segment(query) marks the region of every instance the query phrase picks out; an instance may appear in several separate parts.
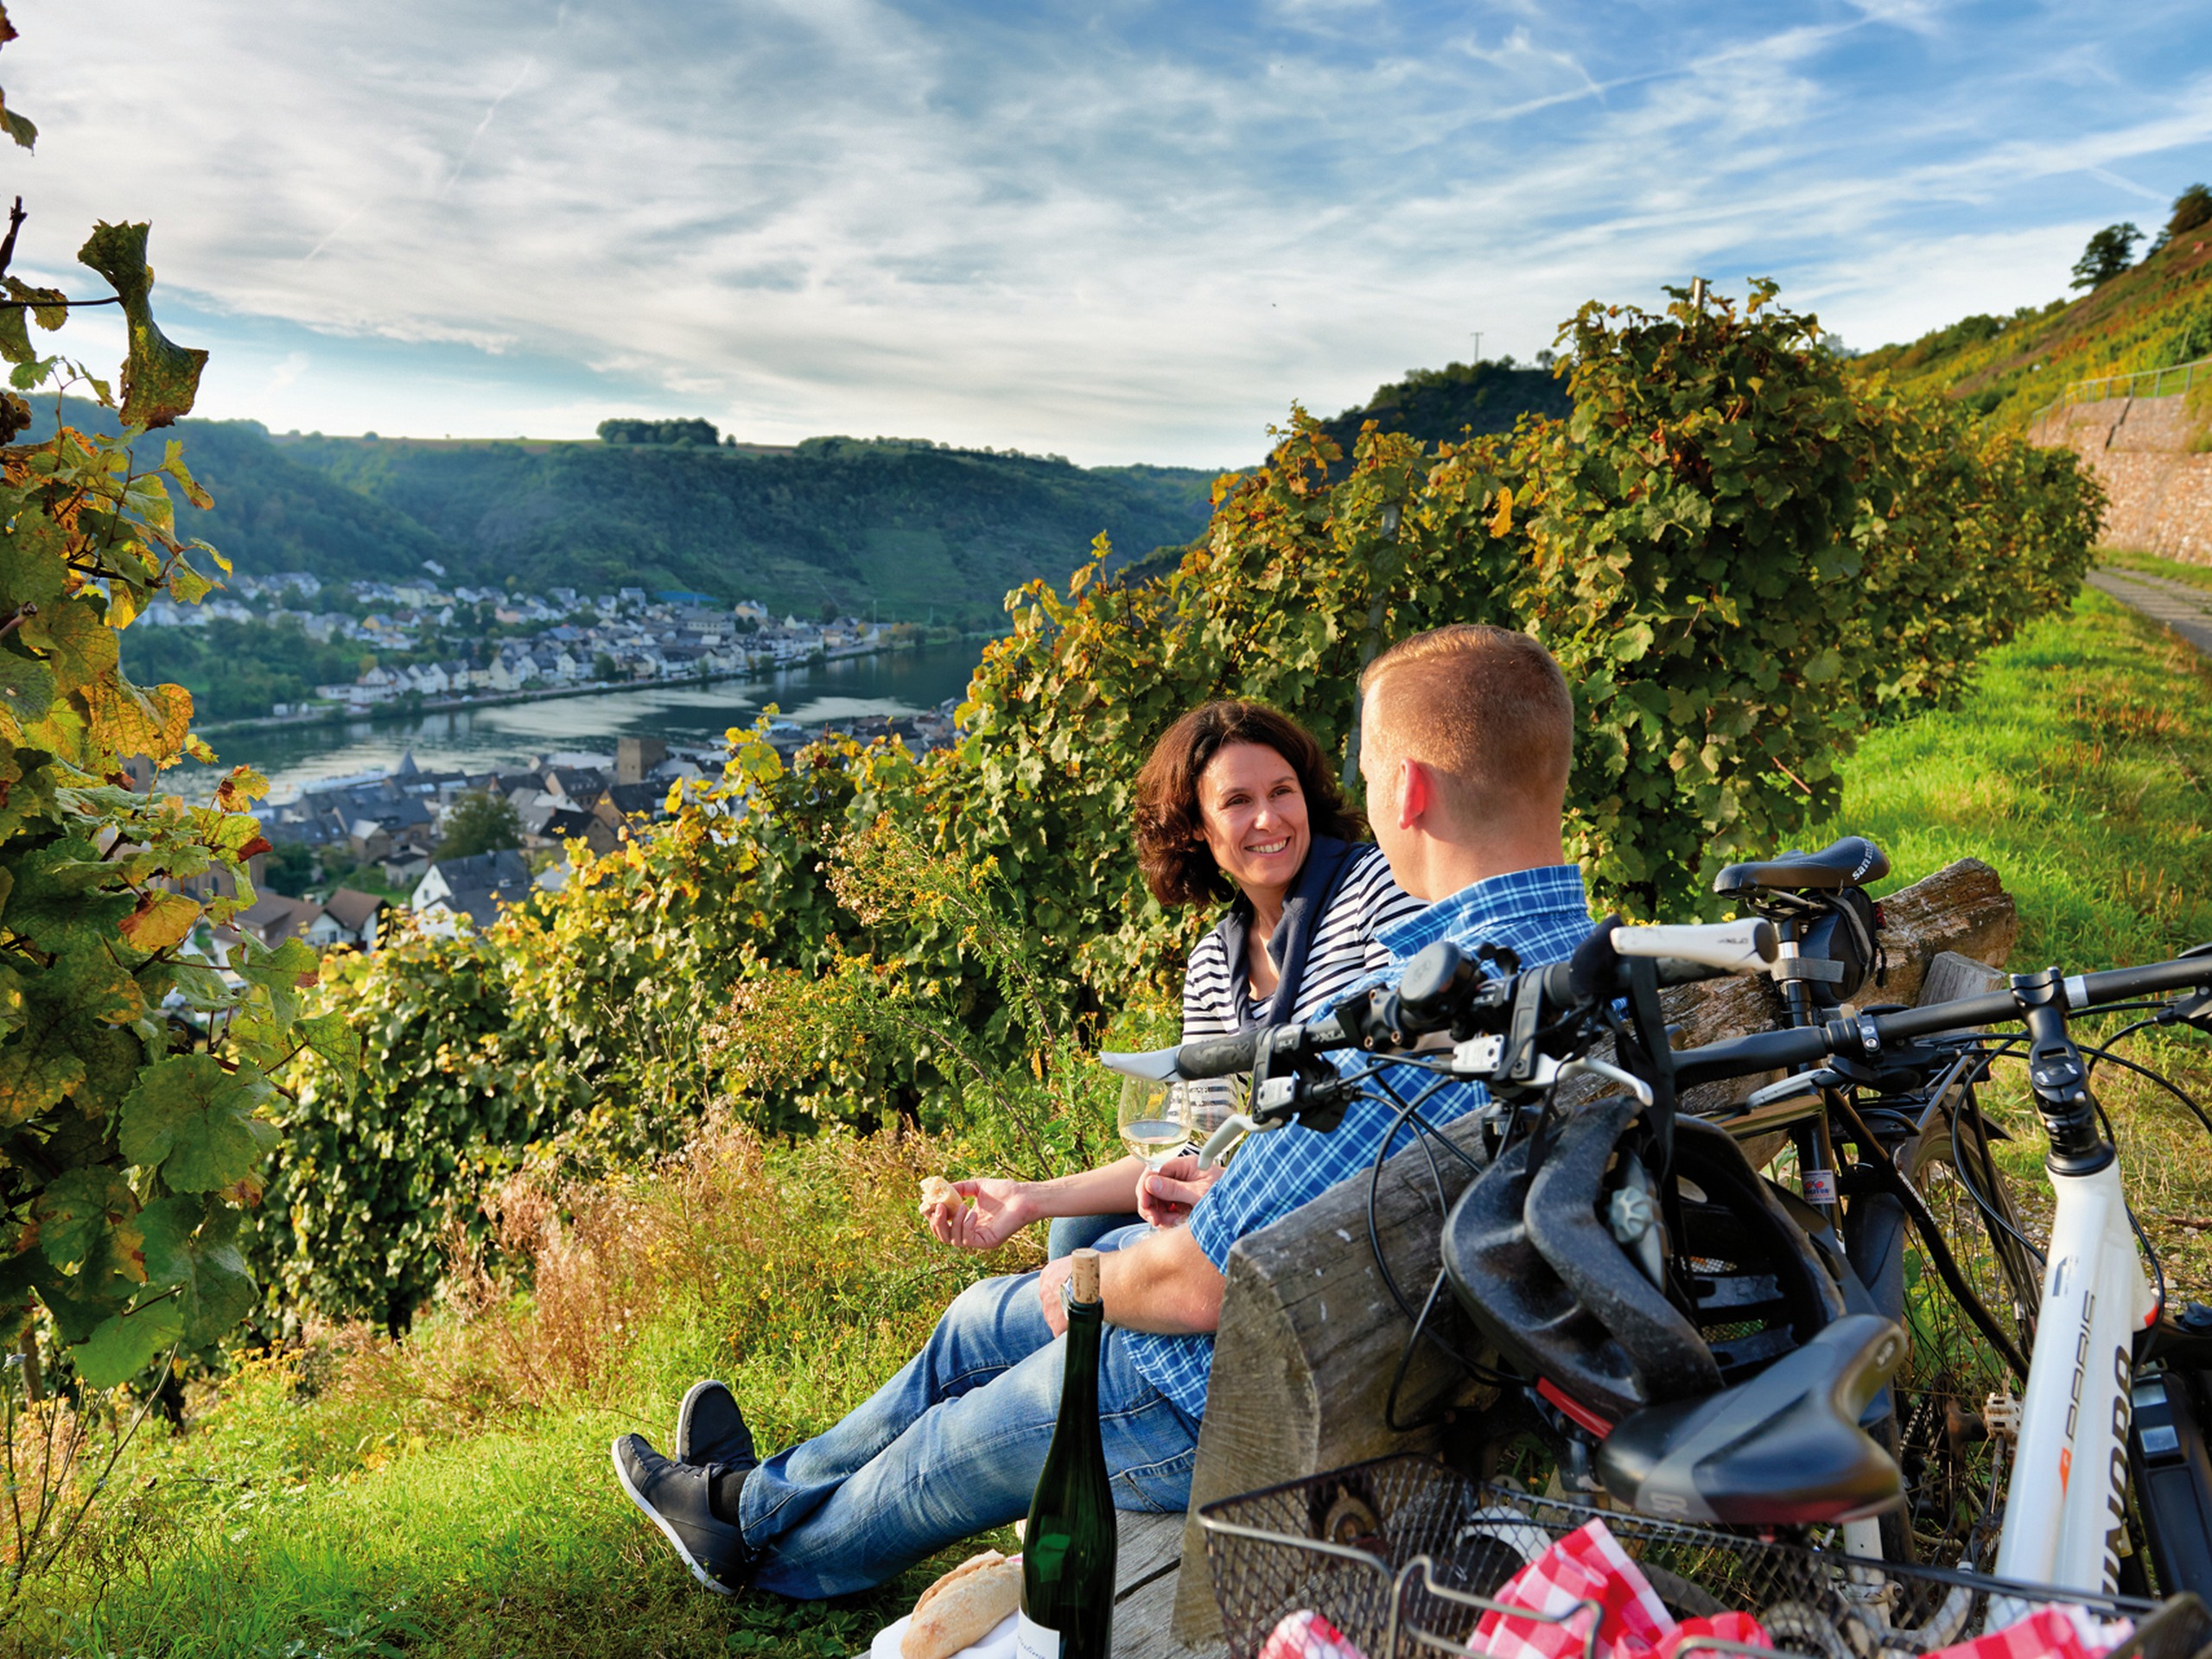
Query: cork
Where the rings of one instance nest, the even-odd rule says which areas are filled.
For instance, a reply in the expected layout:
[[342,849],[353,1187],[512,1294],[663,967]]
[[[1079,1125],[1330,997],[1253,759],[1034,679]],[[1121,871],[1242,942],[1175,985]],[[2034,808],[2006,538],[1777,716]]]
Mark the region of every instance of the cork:
[[1096,1249],[1078,1249],[1071,1252],[1072,1269],[1072,1297],[1074,1300],[1087,1303],[1096,1303],[1101,1300],[1100,1285],[1100,1255]]

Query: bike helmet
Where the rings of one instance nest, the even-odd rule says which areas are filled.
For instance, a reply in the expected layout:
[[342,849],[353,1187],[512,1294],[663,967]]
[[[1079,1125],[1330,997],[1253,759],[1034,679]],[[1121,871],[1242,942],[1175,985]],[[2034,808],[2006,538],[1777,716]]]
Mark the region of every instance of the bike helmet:
[[1569,1417],[1599,1432],[1646,1407],[1704,1395],[1733,1385],[1803,1343],[1846,1311],[1841,1294],[1804,1236],[1726,1131],[1695,1117],[1674,1124],[1673,1166],[1683,1240],[1669,1241],[1644,1155],[1651,1134],[1637,1100],[1614,1096],[1580,1109],[1548,1135],[1523,1136],[1490,1166],[1453,1205],[1441,1236],[1442,1262],[1457,1300],[1495,1351]]

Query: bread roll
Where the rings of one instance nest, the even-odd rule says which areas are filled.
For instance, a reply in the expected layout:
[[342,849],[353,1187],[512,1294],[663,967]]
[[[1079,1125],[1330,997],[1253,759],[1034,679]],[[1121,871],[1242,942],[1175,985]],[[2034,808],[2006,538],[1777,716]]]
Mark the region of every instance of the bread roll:
[[920,1213],[926,1217],[934,1210],[944,1204],[959,1201],[959,1195],[952,1183],[939,1176],[931,1176],[923,1179],[920,1184]]
[[938,1579],[922,1593],[900,1643],[901,1659],[948,1659],[982,1639],[1020,1606],[1022,1575],[1020,1557],[1007,1558],[993,1549],[976,1556]]

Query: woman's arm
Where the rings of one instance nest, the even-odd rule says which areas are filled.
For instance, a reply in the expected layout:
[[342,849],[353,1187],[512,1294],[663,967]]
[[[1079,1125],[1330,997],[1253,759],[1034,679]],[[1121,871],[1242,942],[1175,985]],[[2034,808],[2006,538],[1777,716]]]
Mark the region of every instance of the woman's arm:
[[955,1183],[953,1192],[973,1205],[948,1198],[927,1216],[932,1231],[944,1242],[977,1250],[995,1249],[1021,1228],[1037,1220],[1062,1217],[1122,1214],[1138,1208],[1138,1179],[1147,1172],[1143,1160],[1130,1155],[1105,1166],[1038,1183],[987,1178]]

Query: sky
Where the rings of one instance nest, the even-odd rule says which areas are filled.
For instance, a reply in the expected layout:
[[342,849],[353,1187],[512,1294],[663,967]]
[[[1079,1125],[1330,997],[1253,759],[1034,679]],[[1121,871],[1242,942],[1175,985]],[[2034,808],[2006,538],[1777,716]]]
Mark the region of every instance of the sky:
[[[2056,299],[2089,234],[2120,219],[2153,230],[2183,186],[2212,177],[2212,10],[2193,0],[1995,4],[1967,0],[1418,3],[1416,0],[1129,0],[1108,7],[1042,0],[633,0],[588,5],[547,0],[9,0],[19,38],[0,53],[0,88],[41,130],[35,156],[9,149],[0,185],[29,209],[14,270],[86,295],[100,287],[72,257],[94,219],[150,219],[156,313],[171,338],[212,351],[197,413],[290,429],[414,435],[586,436],[607,416],[702,416],[746,442],[885,434],[1066,455],[1081,463],[1248,464],[1294,403],[1332,415],[1412,368],[1510,353],[1526,362],[1586,300],[1655,306],[1694,274],[1734,293],[1761,275],[1853,347],[1909,338],[1964,315]],[[61,336],[90,361],[118,354],[113,315]]]

